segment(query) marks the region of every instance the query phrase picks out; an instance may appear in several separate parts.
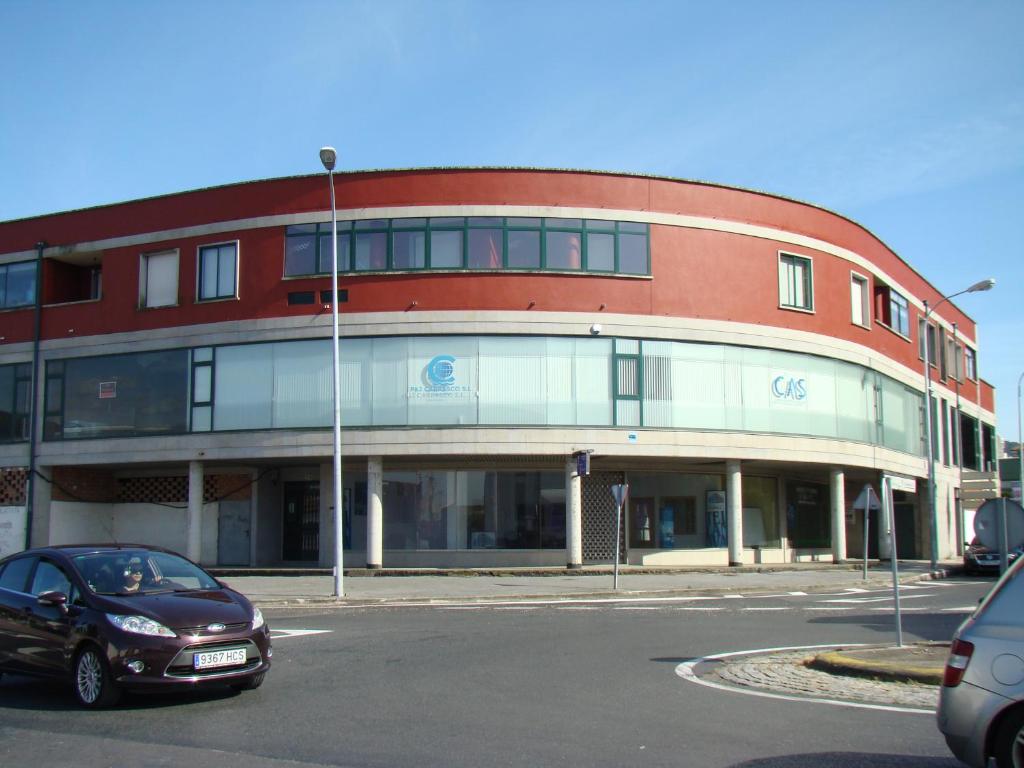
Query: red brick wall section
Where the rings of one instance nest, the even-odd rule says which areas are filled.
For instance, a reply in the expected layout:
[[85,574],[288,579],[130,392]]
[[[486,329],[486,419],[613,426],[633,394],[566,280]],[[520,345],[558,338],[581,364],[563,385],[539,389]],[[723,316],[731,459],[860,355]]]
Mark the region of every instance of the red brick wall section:
[[249,475],[241,474],[224,474],[206,477],[204,483],[204,501],[225,500],[247,500],[251,499],[252,479]]
[[[103,470],[61,467],[54,470],[53,501],[79,501],[113,503],[158,503],[188,505],[188,475],[114,478],[111,472]],[[245,500],[251,498],[251,478],[243,473],[204,476],[204,502],[209,503],[224,499]]]
[[117,485],[112,472],[101,469],[74,467],[54,467],[52,471],[52,479],[51,500],[59,501],[111,502],[117,498]]
[[21,468],[1,468],[0,473],[0,506],[22,506],[26,504],[28,470]]

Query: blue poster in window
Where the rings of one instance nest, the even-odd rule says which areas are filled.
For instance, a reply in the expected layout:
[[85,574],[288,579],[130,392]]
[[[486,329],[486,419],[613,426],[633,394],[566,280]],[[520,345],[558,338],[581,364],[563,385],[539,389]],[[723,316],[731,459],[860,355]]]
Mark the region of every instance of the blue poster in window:
[[660,546],[663,548],[672,548],[675,546],[674,537],[675,523],[674,525],[675,510],[671,505],[663,506],[660,513]]
[[707,546],[714,548],[726,547],[728,543],[728,527],[726,515],[726,496],[725,491],[715,490],[706,491],[706,532]]

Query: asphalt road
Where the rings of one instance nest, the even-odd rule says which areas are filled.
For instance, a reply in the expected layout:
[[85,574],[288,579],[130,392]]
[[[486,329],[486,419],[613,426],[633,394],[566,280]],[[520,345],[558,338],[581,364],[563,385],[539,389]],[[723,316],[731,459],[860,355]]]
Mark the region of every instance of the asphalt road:
[[[892,599],[886,592],[839,592],[824,594],[789,594],[614,602],[578,601],[285,611],[269,615],[276,635],[274,667],[261,690],[239,694],[221,692],[175,696],[134,696],[118,709],[97,712],[78,710],[68,686],[10,675],[0,680],[0,766],[178,766],[183,764],[256,768],[311,765],[409,768],[503,766],[741,766],[764,768],[808,768],[822,766],[904,766],[910,768],[954,768],[933,716],[761,699],[738,692],[709,689],[683,680],[674,671],[684,661],[715,653],[801,645],[887,642],[893,638]],[[906,640],[946,640],[993,582],[967,578],[922,584],[902,592]]]

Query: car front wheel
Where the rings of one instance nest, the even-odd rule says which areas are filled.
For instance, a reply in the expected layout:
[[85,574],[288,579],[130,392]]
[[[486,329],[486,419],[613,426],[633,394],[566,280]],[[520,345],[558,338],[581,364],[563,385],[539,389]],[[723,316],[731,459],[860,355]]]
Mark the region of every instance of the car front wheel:
[[1018,708],[1007,716],[1000,725],[996,735],[994,752],[998,768],[1024,768],[1024,708]]
[[85,707],[95,708],[111,706],[119,700],[121,693],[112,679],[107,661],[104,655],[96,647],[87,647],[78,654],[74,666],[74,686],[77,699]]

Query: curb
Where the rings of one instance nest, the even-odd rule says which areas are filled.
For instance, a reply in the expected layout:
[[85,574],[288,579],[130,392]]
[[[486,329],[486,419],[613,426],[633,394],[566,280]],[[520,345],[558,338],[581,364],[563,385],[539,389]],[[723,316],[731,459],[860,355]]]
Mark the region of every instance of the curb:
[[[932,686],[942,685],[944,666],[918,665],[856,658],[844,654],[842,649],[818,654],[804,663],[808,667],[836,675],[868,678],[896,682],[909,682]],[[947,647],[946,644],[935,644]]]
[[[731,586],[708,587],[671,588],[656,590],[608,590],[575,593],[480,595],[455,596],[449,595],[417,596],[397,596],[374,598],[355,598],[327,596],[286,596],[250,597],[251,601],[262,608],[307,607],[313,606],[346,608],[396,606],[413,604],[422,605],[441,605],[473,603],[536,602],[623,600],[654,598],[717,596],[733,593],[736,588]],[[943,579],[960,574],[960,569],[949,568],[923,573],[916,573],[901,577],[900,584]],[[891,584],[891,577],[856,582],[856,586],[886,587]],[[812,590],[824,587],[833,588],[845,588],[842,584],[828,585],[813,583],[805,585],[789,585],[794,590]],[[775,594],[775,590],[754,588],[743,593],[754,597],[764,594]]]

